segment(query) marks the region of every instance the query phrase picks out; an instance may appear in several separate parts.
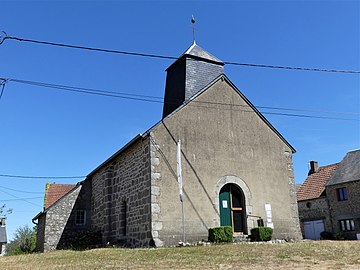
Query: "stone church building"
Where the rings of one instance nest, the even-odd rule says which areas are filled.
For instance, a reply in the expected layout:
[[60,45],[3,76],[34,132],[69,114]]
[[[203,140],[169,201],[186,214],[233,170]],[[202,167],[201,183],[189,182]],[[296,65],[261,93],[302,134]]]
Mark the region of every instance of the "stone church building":
[[208,238],[208,228],[223,225],[231,225],[235,234],[249,234],[251,229],[257,226],[257,220],[261,217],[266,225],[274,228],[274,238],[285,239],[297,239],[301,237],[292,162],[292,155],[296,151],[284,138],[224,74],[224,63],[204,50],[194,43],[190,48],[168,67],[167,72],[163,112],[162,119],[147,131],[135,137],[121,149],[91,172],[84,180],[67,193],[54,204],[40,213],[33,219],[38,221],[38,251],[47,251],[61,247],[66,238],[85,230],[96,230],[100,232],[103,244],[125,243],[129,246],[166,246],[173,245],[183,238],[182,211],[176,174],[176,152],[178,139],[182,142],[182,163],[185,240],[191,242]]

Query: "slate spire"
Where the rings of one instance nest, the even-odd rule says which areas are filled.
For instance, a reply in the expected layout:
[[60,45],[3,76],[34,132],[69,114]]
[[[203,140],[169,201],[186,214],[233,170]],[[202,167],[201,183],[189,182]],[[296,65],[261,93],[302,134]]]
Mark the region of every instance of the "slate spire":
[[195,42],[172,64],[167,68],[167,72],[164,103],[163,112],[163,118],[170,114],[185,102],[189,100],[217,77],[224,73],[224,64],[223,62],[200,47]]

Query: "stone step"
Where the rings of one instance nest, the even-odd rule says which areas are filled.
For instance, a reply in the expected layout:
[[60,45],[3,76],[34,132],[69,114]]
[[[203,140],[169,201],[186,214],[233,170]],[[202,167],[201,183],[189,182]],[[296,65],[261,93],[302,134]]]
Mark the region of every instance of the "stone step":
[[233,242],[250,242],[250,237],[249,239],[248,235],[242,234],[234,234],[233,237]]

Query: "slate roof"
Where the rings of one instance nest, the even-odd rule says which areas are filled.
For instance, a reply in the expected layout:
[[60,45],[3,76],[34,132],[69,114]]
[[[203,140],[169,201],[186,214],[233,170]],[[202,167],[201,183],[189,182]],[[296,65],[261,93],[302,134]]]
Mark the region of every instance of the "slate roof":
[[338,168],[336,171],[329,180],[326,185],[328,186],[330,185],[334,185],[353,181],[360,180],[360,149],[348,152],[344,158],[340,163]]
[[297,192],[297,200],[299,201],[312,199],[319,198],[325,189],[325,184],[329,181],[330,177],[334,174],[339,166],[339,163],[335,163],[330,165],[324,166],[318,168],[317,172],[314,173],[308,176]]
[[6,227],[4,226],[0,226],[0,243],[7,243]]
[[166,69],[167,70],[178,61],[181,59],[182,59],[187,56],[187,58],[193,58],[197,59],[201,58],[202,60],[206,60],[210,62],[218,64],[222,66],[224,66],[224,65],[223,61],[222,61],[205,50],[199,46],[194,42],[185,52]]
[[182,56],[185,55],[193,56],[208,60],[224,65],[224,63],[219,59],[208,52],[199,46],[194,42],[192,45]]
[[46,209],[56,202],[65,195],[69,192],[74,188],[76,187],[76,185],[70,184],[58,184],[52,183],[54,184],[47,184],[45,195],[44,205],[45,209]]

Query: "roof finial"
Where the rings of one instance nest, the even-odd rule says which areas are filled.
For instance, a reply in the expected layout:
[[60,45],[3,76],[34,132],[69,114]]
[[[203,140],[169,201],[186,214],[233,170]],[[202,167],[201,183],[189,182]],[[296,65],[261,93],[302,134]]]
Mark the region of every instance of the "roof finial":
[[191,20],[193,31],[193,44],[196,44],[195,39],[195,19],[193,14]]

